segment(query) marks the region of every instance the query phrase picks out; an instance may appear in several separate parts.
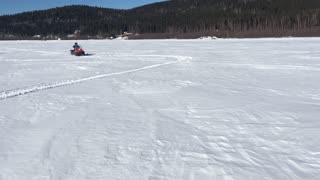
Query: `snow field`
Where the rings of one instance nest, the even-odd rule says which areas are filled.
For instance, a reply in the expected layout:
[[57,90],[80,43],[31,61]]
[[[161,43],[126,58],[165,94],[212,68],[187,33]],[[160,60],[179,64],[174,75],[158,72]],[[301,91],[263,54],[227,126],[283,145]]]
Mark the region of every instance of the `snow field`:
[[301,179],[316,180],[320,174],[319,118],[320,112],[320,62],[319,38],[285,38],[283,39],[236,39],[207,41],[195,40],[106,41],[79,41],[86,51],[95,55],[83,57],[69,56],[69,49],[74,42],[68,41],[0,41],[0,180],[31,179],[40,180],[81,179],[137,179],[160,180],[164,179],[199,180],[279,179],[284,180]]

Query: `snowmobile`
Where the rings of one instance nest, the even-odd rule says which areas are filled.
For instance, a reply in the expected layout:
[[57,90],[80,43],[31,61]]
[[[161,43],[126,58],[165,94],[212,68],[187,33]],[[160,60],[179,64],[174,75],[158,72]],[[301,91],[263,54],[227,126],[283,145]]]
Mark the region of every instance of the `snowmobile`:
[[84,50],[81,48],[77,48],[73,50],[70,50],[72,56],[73,55],[78,56],[82,56],[86,55]]

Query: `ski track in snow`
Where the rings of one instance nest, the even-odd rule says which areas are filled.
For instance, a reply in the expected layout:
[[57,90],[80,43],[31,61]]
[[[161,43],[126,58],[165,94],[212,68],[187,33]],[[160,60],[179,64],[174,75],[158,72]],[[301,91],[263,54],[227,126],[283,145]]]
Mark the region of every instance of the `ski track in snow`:
[[[158,55],[160,57],[175,58],[178,60],[164,63],[156,64],[139,68],[124,71],[105,74],[98,75],[80,79],[75,80],[71,80],[60,82],[51,83],[49,84],[37,85],[27,88],[23,88],[11,90],[0,92],[0,100],[10,98],[27,94],[44,90],[56,88],[64,86],[72,85],[98,79],[102,79],[108,77],[120,75],[137,72],[141,71],[155,68],[168,65],[175,64],[181,62],[185,60],[191,59],[191,57],[183,56],[174,56]],[[156,57],[157,55],[150,55],[147,57]]]

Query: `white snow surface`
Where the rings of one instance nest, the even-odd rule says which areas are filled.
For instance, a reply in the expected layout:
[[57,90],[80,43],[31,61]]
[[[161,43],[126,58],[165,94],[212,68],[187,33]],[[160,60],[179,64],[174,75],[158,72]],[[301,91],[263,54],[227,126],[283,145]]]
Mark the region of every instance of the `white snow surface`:
[[320,38],[283,38],[281,39],[219,39],[215,41],[187,40],[108,41],[104,40],[78,41],[91,56],[77,57],[68,54],[73,41],[0,41],[0,180],[197,180],[317,180],[320,176]]

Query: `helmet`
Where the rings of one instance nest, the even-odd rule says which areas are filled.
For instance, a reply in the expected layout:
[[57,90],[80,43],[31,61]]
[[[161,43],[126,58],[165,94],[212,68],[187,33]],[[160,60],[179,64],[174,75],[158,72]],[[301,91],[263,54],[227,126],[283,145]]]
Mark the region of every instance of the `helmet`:
[[75,46],[76,45],[79,43],[75,42]]

